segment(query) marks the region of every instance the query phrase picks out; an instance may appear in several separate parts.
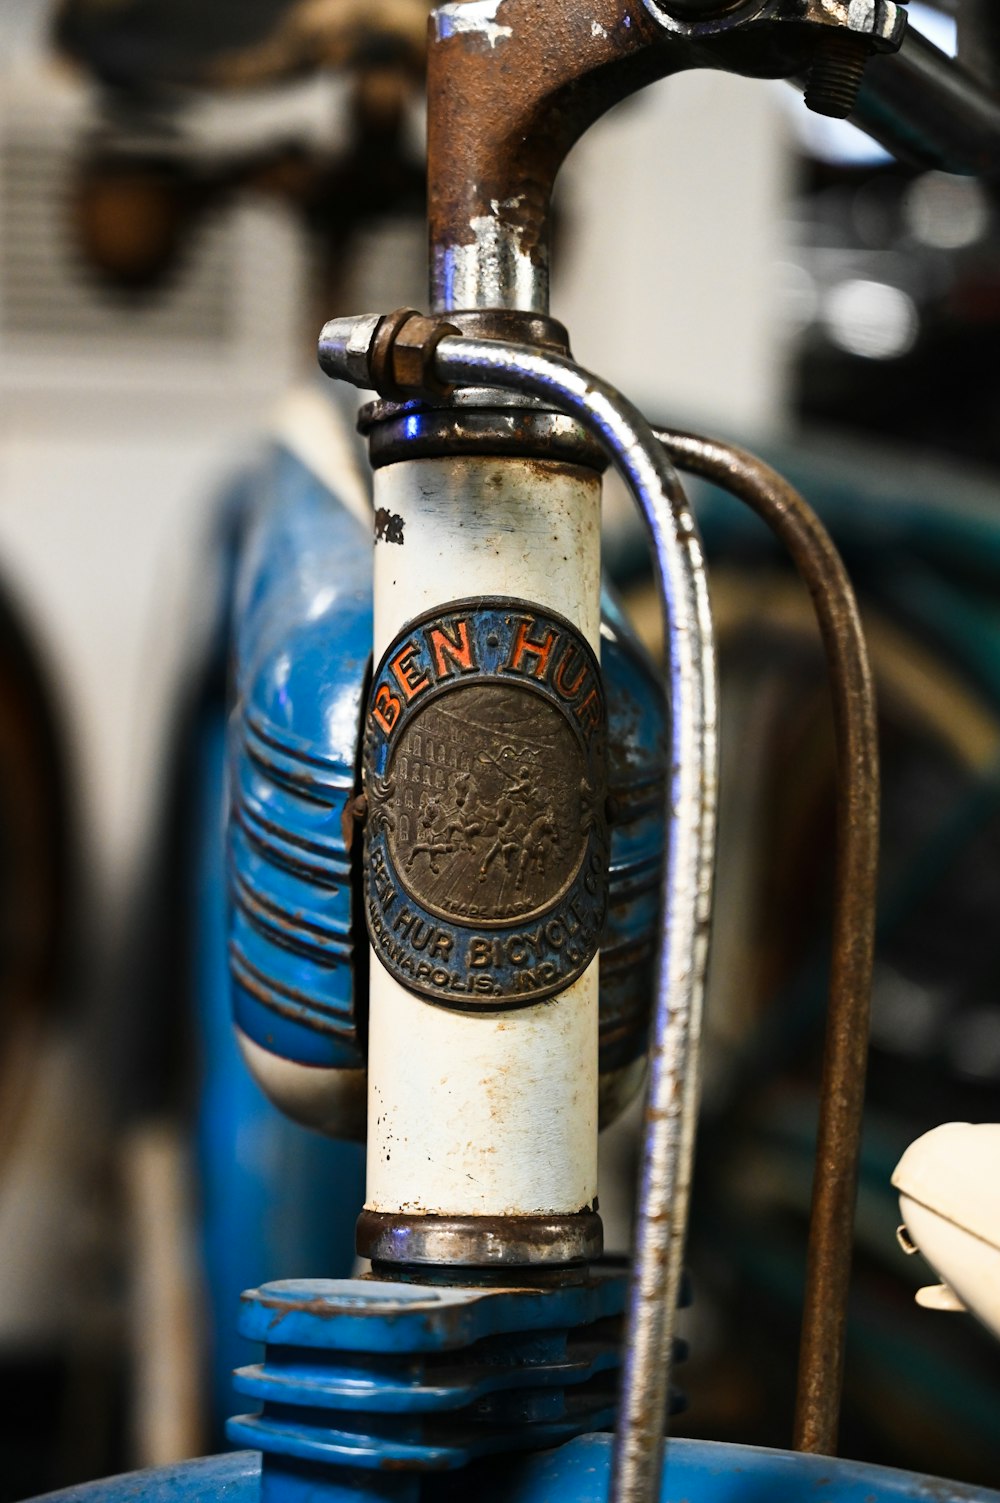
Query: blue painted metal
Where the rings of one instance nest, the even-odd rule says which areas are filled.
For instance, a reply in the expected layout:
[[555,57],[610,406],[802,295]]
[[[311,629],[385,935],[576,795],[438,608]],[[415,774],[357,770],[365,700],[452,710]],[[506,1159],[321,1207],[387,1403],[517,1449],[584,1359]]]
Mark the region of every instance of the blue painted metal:
[[627,1268],[613,1264],[594,1268],[571,1283],[538,1288],[460,1287],[371,1280],[282,1282],[266,1285],[245,1295],[239,1330],[250,1340],[266,1342],[265,1361],[236,1373],[236,1389],[263,1404],[260,1413],[231,1420],[227,1431],[234,1443],[256,1445],[264,1452],[264,1499],[287,1500],[285,1481],[306,1466],[347,1490],[351,1473],[369,1473],[368,1489],[392,1497],[408,1497],[421,1474],[458,1470],[480,1457],[542,1448],[612,1422],[627,1282]]
[[40,1497],[33,1503],[259,1503],[261,1460],[258,1452],[243,1451],[227,1453],[159,1468],[133,1472],[69,1487]]
[[[672,1439],[663,1478],[660,1503],[926,1503],[1000,1503],[1000,1492],[839,1459],[700,1441]],[[591,1433],[537,1456],[493,1459],[470,1469],[449,1486],[448,1479],[435,1479],[432,1489],[425,1489],[426,1503],[467,1503],[471,1497],[478,1503],[606,1503],[612,1437]],[[261,1458],[258,1452],[242,1452],[144,1473],[134,1473],[50,1494],[36,1503],[261,1503]],[[296,1475],[285,1495],[286,1503],[354,1503],[373,1494],[356,1485],[346,1492],[339,1482],[334,1489],[305,1470]]]
[[197,1143],[200,1187],[202,1259],[208,1299],[212,1435],[221,1443],[224,1422],[231,1409],[231,1372],[246,1356],[246,1347],[235,1328],[233,1313],[242,1290],[260,1282],[275,1269],[300,1270],[319,1267],[348,1275],[354,1262],[354,1222],[364,1199],[364,1151],[361,1145],[328,1141],[284,1118],[266,1098],[245,1067],[231,1028],[226,947],[225,849],[222,820],[225,727],[221,712],[201,728],[202,806],[198,854],[198,930],[196,990],[201,1066]]
[[643,649],[610,589],[602,593],[601,653],[609,722],[609,815],[611,854],[608,913],[600,954],[599,1067],[602,1075],[623,1068],[645,1053],[654,985],[657,929],[665,836],[665,781],[669,758],[668,714],[662,674]]
[[229,830],[232,907],[230,953],[235,1021],[254,1042],[286,1059],[310,1065],[357,1068],[365,1063],[355,1004],[356,931],[351,861],[341,822],[356,788],[363,693],[372,642],[371,535],[295,458],[278,451],[270,480],[272,502],[256,517],[245,547],[236,601],[237,708],[232,723],[230,766],[232,809]]
[[237,1333],[233,1316],[243,1289],[257,1285],[278,1269],[291,1273],[320,1268],[332,1276],[350,1274],[354,1259],[354,1223],[364,1197],[364,1149],[356,1144],[330,1142],[288,1120],[267,1100],[246,1069],[231,1029],[226,876],[226,669],[230,657],[232,606],[238,553],[246,516],[259,516],[249,538],[267,553],[267,533],[280,511],[285,529],[296,514],[308,522],[316,506],[316,484],[310,472],[289,454],[275,449],[252,471],[232,496],[217,566],[218,618],[203,671],[204,686],[189,736],[193,791],[185,806],[192,819],[190,899],[194,929],[191,978],[200,1080],[196,1141],[200,1194],[201,1257],[207,1296],[207,1368],[209,1376],[209,1431],[213,1444],[221,1444],[232,1403],[232,1370],[247,1357],[246,1343]]
[[[662,1503],[787,1503],[919,1503],[973,1503],[1000,1503],[1000,1494],[980,1488],[854,1462],[813,1455],[681,1439],[670,1440],[660,1493]],[[484,1474],[475,1478],[476,1503],[602,1503],[606,1503],[612,1439],[609,1435],[587,1435],[545,1455],[522,1460],[508,1478]]]

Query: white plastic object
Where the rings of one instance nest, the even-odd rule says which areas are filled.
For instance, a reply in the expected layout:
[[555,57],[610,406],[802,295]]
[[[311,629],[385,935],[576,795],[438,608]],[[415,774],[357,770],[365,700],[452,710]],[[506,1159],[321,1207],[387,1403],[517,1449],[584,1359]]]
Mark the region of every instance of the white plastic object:
[[969,1310],[1000,1338],[1000,1124],[949,1123],[936,1128],[916,1140],[904,1153],[891,1180],[899,1192],[908,1252],[918,1248],[943,1282],[918,1291],[917,1302],[927,1309]]

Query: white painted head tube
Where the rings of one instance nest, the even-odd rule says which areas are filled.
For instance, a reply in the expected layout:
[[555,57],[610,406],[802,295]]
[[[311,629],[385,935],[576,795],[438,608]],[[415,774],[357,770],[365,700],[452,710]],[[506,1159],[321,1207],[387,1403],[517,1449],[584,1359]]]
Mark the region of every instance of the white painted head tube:
[[[598,963],[596,957],[581,977],[551,1000],[498,1013],[452,1011],[418,996],[391,977],[373,953],[371,967],[367,1210],[386,1214],[456,1216],[566,1215],[591,1207],[596,1195],[597,1115]],[[476,457],[410,459],[375,472],[375,505],[393,520],[383,531],[402,541],[378,540],[375,550],[375,660],[417,615],[459,599],[496,595],[527,601],[568,618],[599,653],[600,477],[576,466]]]

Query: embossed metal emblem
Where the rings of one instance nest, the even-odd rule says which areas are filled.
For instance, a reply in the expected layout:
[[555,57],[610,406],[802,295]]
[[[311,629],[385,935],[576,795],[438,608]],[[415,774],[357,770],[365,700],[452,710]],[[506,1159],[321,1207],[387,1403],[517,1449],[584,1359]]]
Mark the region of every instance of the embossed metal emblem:
[[591,648],[568,620],[530,604],[504,598],[458,602],[414,621],[387,651],[374,677],[366,725],[365,782],[370,812],[366,831],[365,904],[370,941],[382,964],[407,987],[439,1003],[461,1008],[501,1008],[532,1003],[563,989],[586,968],[598,948],[607,906],[608,837],[605,814],[606,709],[599,668]]

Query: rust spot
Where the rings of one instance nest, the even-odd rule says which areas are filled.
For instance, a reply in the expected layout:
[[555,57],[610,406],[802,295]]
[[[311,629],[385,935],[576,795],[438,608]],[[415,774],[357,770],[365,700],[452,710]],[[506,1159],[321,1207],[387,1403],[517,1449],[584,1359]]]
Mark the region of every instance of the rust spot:
[[404,519],[400,515],[391,513],[385,507],[379,507],[375,513],[374,524],[374,534],[376,542],[382,541],[402,545],[404,541]]
[[348,852],[352,849],[357,828],[363,825],[367,817],[368,811],[368,803],[366,795],[362,793],[349,800],[346,804],[342,813],[341,826],[342,837]]
[[540,266],[547,262],[550,196],[556,173],[572,145],[611,105],[675,65],[673,49],[648,45],[662,37],[639,0],[593,0],[588,8],[569,1],[539,5],[537,0],[505,0],[502,18],[510,33],[502,46],[484,48],[474,34],[458,32],[431,42],[429,61],[429,211],[433,246],[473,244],[478,223],[491,219],[513,236],[522,253]]

